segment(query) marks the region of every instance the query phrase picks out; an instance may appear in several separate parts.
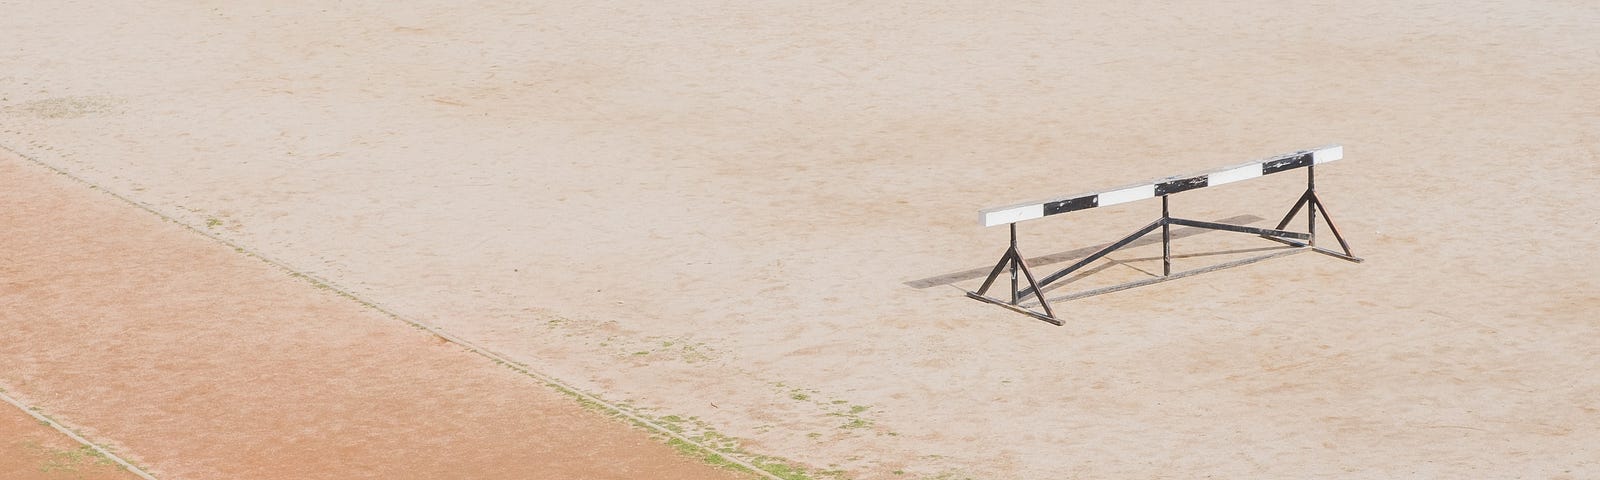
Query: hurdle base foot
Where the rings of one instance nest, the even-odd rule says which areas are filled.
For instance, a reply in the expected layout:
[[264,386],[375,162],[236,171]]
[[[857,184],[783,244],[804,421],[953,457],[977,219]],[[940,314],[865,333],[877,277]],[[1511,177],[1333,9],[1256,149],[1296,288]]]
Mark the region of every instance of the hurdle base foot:
[[1031,316],[1035,318],[1057,326],[1063,326],[1064,322],[1052,316],[1041,313],[1013,304],[1009,302],[979,294],[975,292],[967,291],[966,296],[973,299],[1003,307],[1016,312]]
[[1312,251],[1354,263],[1360,263],[1364,262],[1364,258],[1357,257],[1340,252],[1320,247],[1310,247]]
[[1263,235],[1260,237],[1294,247],[1301,248],[1308,248],[1312,251],[1325,255],[1355,263],[1360,263],[1365,262],[1363,258],[1332,250],[1320,247],[1312,246],[1302,242],[1295,241]]

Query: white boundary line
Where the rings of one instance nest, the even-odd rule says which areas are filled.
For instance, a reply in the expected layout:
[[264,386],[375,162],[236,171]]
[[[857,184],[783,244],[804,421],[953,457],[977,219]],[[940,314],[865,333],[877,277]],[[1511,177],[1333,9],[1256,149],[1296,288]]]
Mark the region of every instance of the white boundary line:
[[0,399],[16,407],[41,422],[49,426],[76,441],[90,448],[138,476],[146,480],[157,480],[153,476],[104,448],[84,438],[58,422],[36,411],[19,400],[12,397],[0,390]]
[[[436,327],[403,316],[388,308],[366,298],[357,295],[337,284],[315,275],[295,269],[288,264],[250,248],[237,244],[170,216],[147,205],[135,201],[57,167],[0,143],[0,149],[71,179],[203,236],[290,273],[298,275],[403,323],[436,335],[488,359],[502,363],[516,371],[548,385],[570,392],[584,400],[595,403],[610,411],[658,433],[694,446],[704,452],[713,454],[769,480],[786,480],[745,460],[713,448],[581,390],[552,376],[538,372],[522,363],[481,347]],[[99,447],[69,432],[74,438],[103,452]],[[146,475],[146,480],[156,480]]]

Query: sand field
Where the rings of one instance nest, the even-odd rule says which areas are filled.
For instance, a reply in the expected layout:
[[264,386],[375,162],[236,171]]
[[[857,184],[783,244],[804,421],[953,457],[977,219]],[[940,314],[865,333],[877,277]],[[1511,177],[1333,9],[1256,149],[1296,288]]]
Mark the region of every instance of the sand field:
[[[6,214],[3,273],[41,259],[14,254],[39,247],[38,227],[102,242],[119,238],[107,223],[177,220],[160,239],[218,251],[186,261],[195,271],[263,263],[223,247],[225,241],[376,307],[310,288],[277,287],[352,313],[255,326],[313,333],[430,325],[648,419],[724,445],[732,456],[784,459],[813,478],[1600,477],[1600,359],[1593,311],[1600,307],[1600,221],[1582,212],[1600,205],[1600,8],[1581,2],[1220,2],[1175,6],[1151,2],[883,5],[840,2],[618,2],[599,5],[413,1],[409,2],[68,2],[6,6],[0,76],[0,144],[26,158],[7,165],[7,209],[34,201],[30,189],[118,195],[140,206],[62,207]],[[1345,145],[1346,159],[1318,169],[1318,191],[1364,264],[1304,254],[1056,306],[1067,324],[1059,328],[962,297],[1005,249],[1005,230],[977,226],[977,209],[1216,167],[1332,143]],[[211,478],[245,460],[175,447],[168,440],[243,420],[192,423],[158,431],[117,428],[147,405],[118,391],[158,391],[148,375],[86,389],[14,329],[0,334],[0,384],[174,478]],[[1020,224],[1022,249],[1047,272],[1155,218],[1160,202],[1145,201]],[[1175,215],[1270,224],[1300,195],[1302,177],[1291,173],[1174,196]],[[459,388],[500,399],[479,421],[562,407],[544,386],[458,351],[436,370],[508,377]],[[1276,244],[1225,233],[1186,233],[1175,248],[1180,266],[1198,266]],[[1118,252],[1083,285],[1145,277],[1160,265],[1158,245]],[[82,308],[91,295],[9,303],[2,323],[20,328],[44,314]],[[348,347],[409,360],[418,340],[395,333]],[[220,383],[213,395],[249,407],[275,391],[246,383]],[[292,344],[238,333],[293,365]],[[67,276],[119,260],[101,255],[59,270]],[[379,443],[355,442],[344,458],[379,458]],[[11,299],[50,275],[3,283]],[[82,180],[46,187],[49,166]],[[97,211],[94,223],[71,223],[79,208]],[[129,369],[161,364],[158,358],[128,357]],[[160,320],[173,307],[152,306],[138,314]],[[439,408],[415,403],[416,413],[455,418]],[[389,385],[382,376],[352,376],[375,388]],[[215,366],[246,360],[212,351]],[[51,335],[62,352],[85,347]],[[155,242],[128,251],[159,254]]]

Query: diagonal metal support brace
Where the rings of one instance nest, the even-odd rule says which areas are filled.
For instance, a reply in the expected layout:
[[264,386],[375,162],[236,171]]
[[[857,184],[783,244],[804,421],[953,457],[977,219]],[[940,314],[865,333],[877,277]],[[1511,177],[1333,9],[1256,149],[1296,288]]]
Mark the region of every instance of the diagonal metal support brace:
[[1024,296],[1033,293],[1038,293],[1039,287],[1046,286],[1080,269],[1114,251],[1123,247],[1163,226],[1163,221],[1157,220],[1124,238],[1094,253],[1074,264],[1061,270],[1046,276],[1037,286],[1031,287],[1020,292]]

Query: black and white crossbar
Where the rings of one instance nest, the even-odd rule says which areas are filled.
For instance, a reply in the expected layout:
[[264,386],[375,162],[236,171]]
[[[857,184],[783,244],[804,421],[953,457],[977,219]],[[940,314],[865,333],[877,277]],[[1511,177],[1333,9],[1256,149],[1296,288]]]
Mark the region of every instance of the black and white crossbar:
[[[1343,159],[1343,146],[1333,145],[1281,155],[1267,159],[1196,174],[1172,176],[1098,192],[1064,196],[1045,200],[980,210],[980,223],[984,226],[1009,225],[1010,246],[978,290],[966,292],[969,297],[1008,308],[1062,326],[1050,305],[1050,300],[1065,301],[1128,289],[1255,262],[1291,253],[1312,251],[1354,262],[1363,261],[1355,257],[1315,193],[1314,166]],[[1060,214],[1158,197],[1162,199],[1162,216],[1154,222],[1061,270],[1036,279],[1017,246],[1017,223]],[[1241,181],[1300,168],[1307,169],[1307,189],[1275,228],[1264,228],[1176,218],[1169,215],[1169,196],[1180,192]],[[1163,250],[1162,276],[1045,299],[1045,287],[1158,229],[1162,230]],[[1171,225],[1251,234],[1289,245],[1292,249],[1177,273],[1171,271]],[[1319,209],[1323,214],[1323,221],[1339,243],[1341,252],[1316,246],[1316,229]],[[1008,269],[1011,277],[1010,299],[1002,299],[986,296],[996,279]],[[1308,212],[1307,232],[1296,232],[1284,230],[1302,208]],[[1043,312],[1030,309],[1021,300],[1031,295],[1036,299]],[[1028,281],[1027,288],[1019,288],[1022,277]]]

